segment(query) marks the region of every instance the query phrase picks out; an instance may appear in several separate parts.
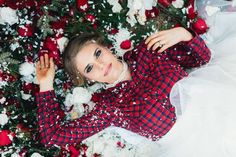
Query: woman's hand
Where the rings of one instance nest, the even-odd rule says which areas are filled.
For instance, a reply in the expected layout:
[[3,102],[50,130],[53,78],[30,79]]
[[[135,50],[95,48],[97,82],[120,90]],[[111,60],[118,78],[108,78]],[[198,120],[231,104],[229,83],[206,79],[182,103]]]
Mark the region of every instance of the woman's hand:
[[145,42],[147,45],[148,51],[152,46],[152,50],[157,50],[155,49],[160,48],[158,51],[158,52],[162,52],[166,50],[168,48],[182,41],[188,41],[192,39],[193,37],[191,33],[184,28],[182,27],[176,27],[171,29],[162,31],[155,33],[147,38]]
[[49,59],[48,54],[44,54],[46,55],[40,57],[40,61],[37,62],[36,67],[36,76],[40,86],[40,92],[51,90],[53,90],[53,82],[55,74],[55,66],[52,58]]

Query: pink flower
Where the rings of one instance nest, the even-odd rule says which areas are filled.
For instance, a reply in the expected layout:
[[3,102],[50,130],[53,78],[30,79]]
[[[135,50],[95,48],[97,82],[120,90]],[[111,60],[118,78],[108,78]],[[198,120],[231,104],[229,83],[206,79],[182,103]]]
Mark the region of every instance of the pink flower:
[[127,49],[131,48],[131,41],[130,40],[126,40],[122,42],[121,41],[120,47],[123,49]]

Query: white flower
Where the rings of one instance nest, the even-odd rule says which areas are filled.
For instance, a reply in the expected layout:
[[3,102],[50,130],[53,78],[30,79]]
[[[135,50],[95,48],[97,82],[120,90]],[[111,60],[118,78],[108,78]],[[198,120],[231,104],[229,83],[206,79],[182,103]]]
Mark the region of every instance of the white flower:
[[108,36],[109,39],[113,41],[113,45],[116,51],[117,51],[117,55],[119,56],[123,56],[123,54],[128,50],[124,50],[120,48],[120,45],[123,41],[128,40],[132,37],[130,33],[127,28],[123,28],[119,27],[119,30],[117,34],[116,35],[112,35]]
[[86,89],[81,87],[77,87],[73,89],[73,103],[88,103],[90,100],[92,96],[90,92]]
[[112,9],[113,12],[116,13],[121,13],[119,12],[123,9],[122,8],[119,2],[117,1],[119,0],[107,0],[108,3],[113,6]]
[[12,25],[18,22],[18,16],[16,14],[16,10],[14,10],[9,7],[3,7],[1,8],[0,9],[0,24],[3,24],[7,23],[11,25]]
[[176,8],[182,8],[184,4],[184,1],[182,0],[176,0],[172,2],[172,5]]
[[3,97],[0,99],[0,103],[2,104],[7,100],[5,99],[7,98]]
[[19,73],[24,76],[26,76],[30,75],[35,72],[35,68],[34,64],[29,62],[24,62],[26,63],[22,63],[19,68]]
[[64,37],[60,37],[62,38],[57,39],[57,43],[59,47],[61,53],[62,52],[63,52],[69,41],[68,38]]
[[206,6],[205,10],[206,10],[208,16],[211,16],[217,12],[220,11],[220,8],[211,6]]
[[25,94],[24,91],[20,91],[21,93],[22,99],[27,100],[32,96],[29,94]]
[[40,154],[36,152],[37,153],[34,153],[30,156],[33,157],[45,157]]
[[3,126],[6,124],[7,124],[8,120],[9,120],[8,116],[4,113],[0,114],[0,125]]

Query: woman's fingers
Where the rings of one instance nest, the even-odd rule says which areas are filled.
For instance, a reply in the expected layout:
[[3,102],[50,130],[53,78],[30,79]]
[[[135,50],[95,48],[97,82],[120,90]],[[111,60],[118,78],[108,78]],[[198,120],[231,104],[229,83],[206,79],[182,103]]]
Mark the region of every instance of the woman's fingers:
[[48,68],[49,68],[49,59],[48,54],[44,54],[45,67]]
[[45,67],[45,65],[44,56],[40,56],[40,67],[41,69]]
[[51,56],[50,61],[50,70],[51,68],[54,69],[55,68],[54,65],[55,67],[53,59]]

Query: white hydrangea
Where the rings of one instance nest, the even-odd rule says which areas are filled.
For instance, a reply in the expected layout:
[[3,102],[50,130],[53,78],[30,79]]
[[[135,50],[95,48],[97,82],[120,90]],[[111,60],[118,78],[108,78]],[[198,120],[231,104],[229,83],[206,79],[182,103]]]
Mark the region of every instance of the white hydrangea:
[[10,25],[12,25],[18,22],[19,21],[18,17],[16,13],[16,10],[14,10],[9,7],[4,7],[0,8],[0,24],[1,24],[5,25],[3,24],[8,23]]
[[108,3],[113,6],[112,9],[113,12],[116,13],[120,13],[121,9],[122,11],[122,6],[120,4],[118,0],[107,0]]
[[116,51],[117,51],[117,55],[119,56],[123,56],[124,54],[127,50],[125,50],[121,49],[120,45],[123,41],[128,40],[132,37],[130,33],[127,28],[125,28],[119,27],[119,30],[117,34],[108,36],[109,39],[113,41],[113,45]]
[[28,76],[34,73],[35,71],[35,67],[33,63],[27,62],[25,62],[21,64],[19,68],[19,73],[24,76]]
[[0,116],[0,125],[3,126],[8,123],[9,118],[8,117],[5,113],[1,113]]
[[[129,9],[128,13],[127,11],[127,16],[126,21],[132,26],[134,26],[135,25],[138,19],[139,24],[144,25],[146,21],[145,9],[146,10],[151,10],[153,6],[156,6],[156,1],[154,0],[128,0],[127,6]],[[137,16],[137,20],[136,19],[135,16]]]
[[63,52],[69,41],[69,39],[65,37],[60,37],[62,38],[57,39],[57,43],[59,47],[60,52]]
[[32,154],[31,157],[45,157],[40,154],[36,152]]
[[69,110],[73,104],[73,109],[69,112],[71,116],[72,119],[78,118],[84,115],[85,113],[85,109],[83,105],[83,104],[87,104],[89,108],[88,107],[89,111],[91,111],[95,105],[94,103],[90,101],[92,96],[92,93],[94,93],[90,91],[85,88],[80,87],[76,87],[75,89],[74,87],[72,94],[70,93],[67,94],[65,100],[64,104],[65,104],[67,110]]
[[81,87],[77,87],[73,89],[73,102],[76,103],[85,103],[89,102],[92,96],[90,92],[86,89]]
[[76,87],[75,89],[74,87],[72,94],[70,93],[66,95],[65,102],[64,102],[67,108],[69,108],[73,105],[87,103],[89,102],[92,96],[92,95],[87,89],[80,87]]
[[182,8],[184,4],[184,1],[182,0],[176,0],[172,2],[172,5],[176,8]]

